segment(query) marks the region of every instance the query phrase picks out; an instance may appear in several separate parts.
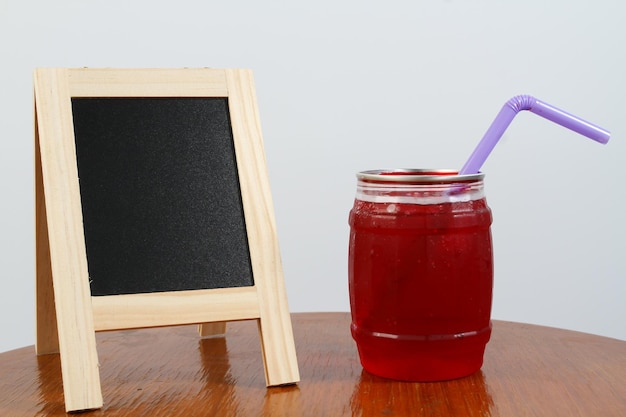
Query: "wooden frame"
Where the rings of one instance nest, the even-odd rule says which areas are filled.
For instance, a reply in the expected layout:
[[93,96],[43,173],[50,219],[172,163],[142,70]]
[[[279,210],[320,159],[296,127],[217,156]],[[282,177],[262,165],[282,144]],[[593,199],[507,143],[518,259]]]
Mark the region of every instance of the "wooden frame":
[[[250,70],[220,69],[76,69],[53,68],[36,70],[34,74],[35,110],[36,244],[37,328],[36,354],[60,353],[67,412],[98,408],[103,404],[99,376],[95,331],[200,323],[200,335],[207,336],[223,334],[225,321],[254,319],[258,322],[267,386],[294,384],[299,378],[294,342],[284,283],[252,74]],[[71,101],[75,97],[227,97],[228,101],[251,261],[255,282],[249,287],[91,297],[90,291],[76,159]]]

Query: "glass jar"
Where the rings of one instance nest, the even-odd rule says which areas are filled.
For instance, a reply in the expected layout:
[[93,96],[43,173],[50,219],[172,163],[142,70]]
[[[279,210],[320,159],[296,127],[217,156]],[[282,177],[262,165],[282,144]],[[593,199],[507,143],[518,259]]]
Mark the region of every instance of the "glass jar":
[[483,174],[460,175],[450,170],[416,170],[363,171],[357,174],[357,193],[349,218],[350,230],[349,257],[349,284],[352,321],[351,330],[364,369],[373,374],[393,379],[412,381],[433,381],[453,379],[473,374],[482,367],[484,350],[491,333],[491,314],[493,271],[492,243],[490,228],[492,217],[483,191]]

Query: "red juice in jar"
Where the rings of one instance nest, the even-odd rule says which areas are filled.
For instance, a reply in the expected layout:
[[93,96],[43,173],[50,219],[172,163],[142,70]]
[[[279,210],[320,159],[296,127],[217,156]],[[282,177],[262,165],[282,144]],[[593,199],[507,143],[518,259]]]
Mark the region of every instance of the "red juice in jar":
[[454,379],[472,374],[482,367],[484,350],[491,333],[490,317],[492,297],[493,263],[490,227],[492,219],[483,191],[483,174],[458,175],[453,171],[431,170],[397,170],[393,171],[367,171],[358,174],[357,194],[349,219],[351,229],[349,249],[349,283],[352,320],[351,329],[364,369],[373,374],[393,379],[412,381],[433,381]]

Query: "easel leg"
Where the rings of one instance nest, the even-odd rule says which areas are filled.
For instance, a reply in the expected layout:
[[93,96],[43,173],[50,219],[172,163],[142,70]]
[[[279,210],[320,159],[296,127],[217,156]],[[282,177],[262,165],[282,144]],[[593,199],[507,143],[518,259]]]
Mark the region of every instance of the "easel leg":
[[49,243],[47,225],[45,202],[43,194],[43,183],[41,169],[41,160],[37,132],[35,138],[35,186],[36,244],[36,342],[35,346],[37,355],[59,353],[58,334],[53,289]]
[[[282,269],[270,190],[263,150],[263,145],[252,74],[251,70],[227,70],[226,75],[234,144],[237,161],[246,169],[239,167],[242,200],[246,222],[255,227],[248,227],[247,232],[250,254],[259,303],[259,313],[258,324],[265,367],[266,385],[271,386],[293,384],[299,381],[299,373]],[[242,138],[246,138],[246,142],[241,142]]]
[[198,331],[200,336],[204,338],[219,337],[224,337],[226,330],[226,322],[213,322],[209,323],[203,323],[198,326]]
[[288,385],[297,383],[300,379],[291,322],[291,318],[289,313],[286,309],[286,301],[283,305],[286,310],[270,309],[266,311],[261,310],[261,317],[257,320],[258,324],[265,369],[266,385],[271,386]]
[[[35,72],[36,155],[38,199],[37,213],[47,220],[38,219],[38,227],[47,225],[47,240],[40,229],[37,238],[38,258],[38,297],[46,302],[38,313],[41,319],[42,334],[38,336],[42,351],[52,350],[53,342],[50,309],[54,306],[65,401],[66,412],[100,408],[103,404],[100,382],[95,333],[84,238],[81,221],[81,207],[77,168],[71,161],[77,161],[74,146],[70,93],[67,70],[58,68],[40,69]],[[49,248],[48,260],[44,254],[46,243]],[[54,295],[51,304],[50,286]]]

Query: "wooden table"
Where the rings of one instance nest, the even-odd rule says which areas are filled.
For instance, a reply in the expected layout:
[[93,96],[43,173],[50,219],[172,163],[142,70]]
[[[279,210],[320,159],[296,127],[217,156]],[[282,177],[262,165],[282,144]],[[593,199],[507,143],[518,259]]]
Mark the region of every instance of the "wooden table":
[[[80,416],[295,416],[483,416],[626,416],[626,342],[582,333],[525,324],[496,321],[481,371],[469,377],[442,383],[408,383],[391,381],[373,376],[362,370],[349,330],[349,313],[309,313],[293,315],[294,333],[302,381],[295,386],[265,388],[257,325],[251,321],[228,323],[226,339],[199,339],[193,326],[97,333],[104,407]],[[32,346],[0,354],[0,416],[65,416],[58,355],[36,356]]]

